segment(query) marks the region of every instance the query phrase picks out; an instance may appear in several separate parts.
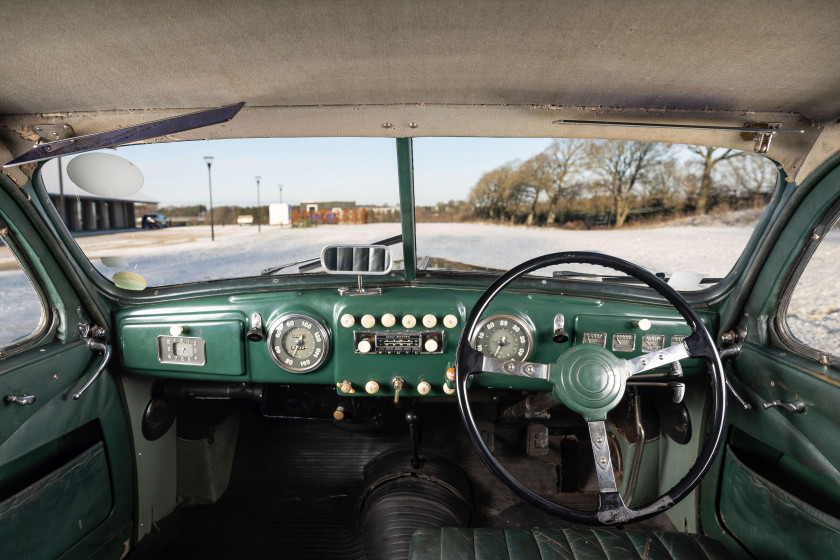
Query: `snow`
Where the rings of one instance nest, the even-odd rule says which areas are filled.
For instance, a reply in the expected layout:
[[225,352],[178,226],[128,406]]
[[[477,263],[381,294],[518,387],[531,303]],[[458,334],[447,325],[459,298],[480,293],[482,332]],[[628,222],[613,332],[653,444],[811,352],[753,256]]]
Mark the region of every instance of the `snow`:
[[[673,225],[659,228],[585,231],[519,227],[469,223],[417,224],[418,254],[494,268],[507,269],[536,256],[559,251],[596,251],[620,257],[655,272],[687,271],[700,273],[707,277],[723,277],[728,273],[746,244],[752,231],[751,227]],[[348,243],[369,243],[402,233],[398,223],[358,225],[338,225],[298,228],[239,226],[215,227],[216,241],[210,241],[210,226],[199,226],[126,232],[77,238],[79,244],[100,272],[108,278],[123,268],[108,268],[101,261],[101,257],[125,257],[129,264],[128,270],[141,274],[153,286],[257,275],[266,268],[319,256],[321,248],[327,244]],[[840,327],[840,285],[826,278],[833,278],[840,247],[840,234],[833,232],[824,242],[792,302],[790,325],[797,338],[819,344],[839,355],[835,340]],[[21,295],[28,285],[22,273],[9,271],[13,260],[7,248],[0,248],[0,304],[4,316],[29,317],[38,313],[37,307]],[[396,245],[394,259],[402,259],[401,247]],[[298,268],[291,267],[283,273],[296,273]]]

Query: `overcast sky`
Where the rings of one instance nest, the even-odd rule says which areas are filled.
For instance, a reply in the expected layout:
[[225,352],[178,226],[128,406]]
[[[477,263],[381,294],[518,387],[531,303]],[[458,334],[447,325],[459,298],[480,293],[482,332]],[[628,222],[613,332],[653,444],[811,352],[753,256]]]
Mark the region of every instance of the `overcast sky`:
[[[115,153],[133,162],[143,173],[145,180],[142,192],[165,206],[174,205],[209,204],[207,167],[203,158],[212,155],[213,206],[233,205],[256,206],[256,176],[261,176],[261,204],[280,202],[279,185],[283,184],[283,202],[295,203],[305,200],[352,200],[364,204],[394,204],[399,201],[395,139],[371,138],[305,138],[301,139],[255,139],[168,143],[119,147]],[[510,161],[527,159],[546,148],[551,139],[498,139],[424,138],[414,140],[415,184],[417,205],[465,199],[482,174]]]

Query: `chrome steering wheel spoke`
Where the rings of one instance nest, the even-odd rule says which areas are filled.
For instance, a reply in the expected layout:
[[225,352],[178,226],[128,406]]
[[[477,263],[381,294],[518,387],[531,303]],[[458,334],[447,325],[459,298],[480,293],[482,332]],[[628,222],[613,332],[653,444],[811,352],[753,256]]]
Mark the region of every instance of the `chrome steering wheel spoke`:
[[686,358],[693,357],[684,341],[680,343],[661,350],[652,352],[627,360],[628,378],[640,373],[676,362]]
[[504,374],[535,379],[548,380],[549,376],[550,366],[545,364],[530,362],[510,360],[503,360],[487,356],[483,356],[481,368],[481,372]]
[[601,493],[616,492],[618,491],[613,467],[610,454],[609,443],[605,423],[602,421],[587,422],[589,431],[592,449],[595,462],[595,468]]

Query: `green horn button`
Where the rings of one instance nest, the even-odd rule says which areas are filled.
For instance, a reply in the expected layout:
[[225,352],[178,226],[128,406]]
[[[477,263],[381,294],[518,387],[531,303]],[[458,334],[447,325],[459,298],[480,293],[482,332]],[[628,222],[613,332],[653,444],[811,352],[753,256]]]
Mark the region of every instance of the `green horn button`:
[[581,414],[587,422],[606,420],[607,413],[620,401],[624,393],[626,378],[626,362],[600,346],[586,344],[574,347],[563,354],[555,364],[551,366],[549,378],[553,385],[552,394],[553,399],[561,402],[571,409]]

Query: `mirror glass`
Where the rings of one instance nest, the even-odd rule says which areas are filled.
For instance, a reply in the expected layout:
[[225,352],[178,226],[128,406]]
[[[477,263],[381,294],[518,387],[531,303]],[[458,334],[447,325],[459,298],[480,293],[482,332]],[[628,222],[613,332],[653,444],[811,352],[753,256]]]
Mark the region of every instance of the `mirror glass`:
[[334,274],[375,275],[384,275],[390,272],[392,267],[392,260],[390,249],[384,245],[335,245],[325,247],[321,253],[321,264],[326,272]]

